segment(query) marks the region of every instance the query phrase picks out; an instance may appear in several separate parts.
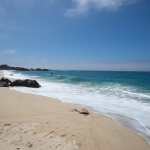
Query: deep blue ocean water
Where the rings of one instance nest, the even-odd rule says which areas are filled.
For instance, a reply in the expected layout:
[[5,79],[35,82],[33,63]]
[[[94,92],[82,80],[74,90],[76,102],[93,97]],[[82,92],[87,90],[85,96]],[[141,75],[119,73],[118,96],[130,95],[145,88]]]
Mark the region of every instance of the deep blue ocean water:
[[[27,88],[23,87],[15,87],[11,89],[17,90],[28,93],[37,94],[57,98],[63,101],[63,102],[70,103],[83,106],[89,108],[98,113],[102,113],[111,117],[117,122],[135,130],[137,132],[145,137],[150,144],[150,72],[122,72],[88,71],[53,71],[53,75],[50,71],[5,71],[3,72],[6,77],[10,77],[24,79],[26,78],[35,79],[40,83],[42,87],[38,89]],[[9,75],[13,73],[13,76]]]

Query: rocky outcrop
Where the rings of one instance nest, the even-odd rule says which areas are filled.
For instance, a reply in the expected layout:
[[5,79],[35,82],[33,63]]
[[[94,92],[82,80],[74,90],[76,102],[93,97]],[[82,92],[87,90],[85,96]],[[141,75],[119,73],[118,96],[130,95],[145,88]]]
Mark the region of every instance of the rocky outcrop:
[[18,86],[27,87],[37,88],[41,87],[37,81],[35,80],[25,79],[27,80],[17,80],[13,81],[13,82],[8,79],[4,78],[1,78],[0,81],[0,87],[7,87],[12,86],[10,87],[14,86]]
[[0,70],[12,70],[25,71],[52,71],[48,69],[43,69],[39,68],[35,69],[31,68],[31,69],[20,67],[13,67],[9,66],[6,64],[2,65],[0,65]]
[[35,71],[42,71],[42,69],[40,68],[36,68]]
[[37,88],[41,87],[37,81],[35,80],[25,79],[27,80],[16,80],[11,83],[11,86],[19,86],[28,87]]
[[4,78],[1,78],[0,81],[0,87],[6,87],[10,86],[12,82],[8,79]]
[[8,87],[8,85],[4,82],[0,82],[0,87]]
[[29,69],[21,67],[12,67],[5,64],[6,65],[0,65],[0,70],[16,70],[25,71],[29,71]]
[[34,71],[52,71],[48,69],[46,69],[45,69],[38,68],[34,69]]
[[36,71],[32,68],[30,68],[29,71]]

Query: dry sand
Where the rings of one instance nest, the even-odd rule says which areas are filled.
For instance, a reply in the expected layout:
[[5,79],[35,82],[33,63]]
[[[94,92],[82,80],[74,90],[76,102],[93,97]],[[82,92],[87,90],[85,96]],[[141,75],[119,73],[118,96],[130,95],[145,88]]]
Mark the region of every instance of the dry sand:
[[84,150],[150,150],[150,147],[147,143],[144,138],[133,132],[121,126],[116,123],[110,118],[103,115],[95,114],[90,111],[90,115],[86,116],[83,115],[71,110],[75,108],[79,110],[81,108],[69,104],[65,104],[58,100],[41,96],[23,93],[11,90],[8,88],[0,88],[0,150],[18,150],[16,149],[25,150],[77,150],[75,149]]

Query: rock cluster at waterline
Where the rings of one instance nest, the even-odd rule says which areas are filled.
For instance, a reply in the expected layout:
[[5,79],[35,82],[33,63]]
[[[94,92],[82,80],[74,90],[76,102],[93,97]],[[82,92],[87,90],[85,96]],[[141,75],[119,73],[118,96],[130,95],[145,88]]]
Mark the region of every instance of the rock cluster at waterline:
[[41,87],[37,81],[35,80],[26,79],[24,80],[18,80],[10,81],[9,79],[5,78],[1,78],[0,81],[0,87],[10,87],[17,86],[28,87],[37,88]]

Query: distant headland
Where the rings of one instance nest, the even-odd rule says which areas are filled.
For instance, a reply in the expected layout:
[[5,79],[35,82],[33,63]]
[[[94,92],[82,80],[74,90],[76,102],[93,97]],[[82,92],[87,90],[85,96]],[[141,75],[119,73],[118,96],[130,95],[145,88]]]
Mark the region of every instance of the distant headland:
[[7,65],[7,64],[4,64],[0,65],[0,70],[12,70],[25,71],[53,71],[49,69],[45,69],[37,68],[36,69],[30,68],[30,69],[22,67],[13,67]]

